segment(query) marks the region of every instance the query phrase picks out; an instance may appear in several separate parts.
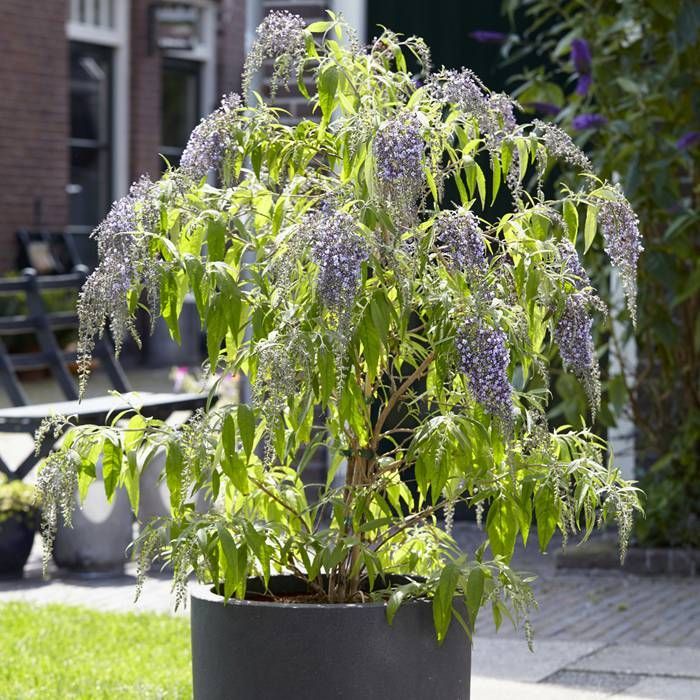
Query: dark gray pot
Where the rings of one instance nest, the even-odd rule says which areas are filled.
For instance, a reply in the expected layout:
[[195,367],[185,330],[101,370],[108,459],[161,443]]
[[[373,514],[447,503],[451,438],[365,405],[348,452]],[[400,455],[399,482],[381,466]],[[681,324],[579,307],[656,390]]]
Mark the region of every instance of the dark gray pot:
[[[446,700],[469,699],[471,651],[467,636],[458,624],[453,623],[442,646],[436,643],[431,604],[422,600],[405,603],[398,612],[391,627],[387,622],[384,603],[327,605],[321,604],[283,604],[270,602],[230,600],[227,604],[209,588],[197,586],[191,592],[191,622],[194,700],[301,700],[323,698],[406,700],[413,698],[440,698]],[[272,589],[281,582],[287,592],[297,592],[289,586],[290,577],[277,577],[271,584]]]
[[39,518],[36,514],[14,513],[0,522],[0,577],[22,577],[23,569],[30,555]]

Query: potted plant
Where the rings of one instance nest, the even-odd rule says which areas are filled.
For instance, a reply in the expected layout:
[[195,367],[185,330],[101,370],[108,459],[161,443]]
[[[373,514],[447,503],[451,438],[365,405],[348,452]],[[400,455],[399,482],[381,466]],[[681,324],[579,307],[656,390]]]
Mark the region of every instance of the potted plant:
[[21,576],[33,545],[35,533],[39,525],[39,514],[40,510],[37,500],[37,493],[33,486],[18,480],[9,480],[4,474],[0,474],[0,577],[12,577]]
[[[534,515],[542,551],[555,531],[588,533],[610,515],[618,521],[623,554],[639,495],[605,456],[605,442],[585,426],[548,428],[548,364],[557,352],[588,390],[593,415],[600,399],[597,360],[590,334],[593,314],[602,308],[578,256],[599,232],[625,283],[632,312],[639,241],[636,219],[619,188],[597,180],[585,155],[556,126],[516,121],[516,106],[506,95],[490,93],[470,70],[432,72],[424,41],[386,31],[367,48],[341,41],[347,30],[336,17],[310,25],[283,11],[264,19],[245,67],[244,86],[266,59],[273,60],[272,91],[294,73],[317,118],[288,125],[285,113],[257,98],[247,107],[233,94],[194,130],[178,169],[170,169],[157,184],[143,179],[112,210],[96,232],[102,261],[81,292],[81,356],[87,364],[93,336],[109,322],[117,338],[133,327],[131,318],[141,302],[162,315],[177,339],[179,310],[191,290],[206,331],[209,369],[244,373],[253,384],[253,405],[213,407],[179,428],[132,413],[118,415],[111,427],[75,427],[40,472],[47,543],[61,512],[69,518],[74,486],[90,484],[100,454],[108,498],[123,485],[137,510],[139,473],[158,450],[165,451],[171,515],[153,521],[140,537],[141,570],[156,556],[172,562],[176,603],[185,603],[190,572],[204,585],[192,594],[194,697],[469,697],[469,642],[480,607],[490,605],[497,625],[506,617],[523,622],[533,598],[526,580],[508,567],[518,536],[527,541]],[[485,544],[475,552],[461,552],[451,533],[454,508],[459,502],[485,513]],[[544,175],[557,158],[577,164],[583,173],[576,187],[545,195]],[[310,492],[300,475],[317,447],[326,447],[331,465],[326,483]],[[193,493],[209,488],[217,506],[202,514],[193,507]],[[419,65],[419,80],[407,72],[408,60]],[[206,181],[215,170],[219,186]]]

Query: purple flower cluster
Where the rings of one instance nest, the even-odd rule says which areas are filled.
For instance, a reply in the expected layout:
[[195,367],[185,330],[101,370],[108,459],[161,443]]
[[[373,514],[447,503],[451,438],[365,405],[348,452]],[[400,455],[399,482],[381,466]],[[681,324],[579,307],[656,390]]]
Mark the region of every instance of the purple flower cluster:
[[209,171],[218,169],[223,159],[224,153],[223,141],[218,131],[211,129],[211,124],[205,119],[194,129],[182,154],[180,162],[181,170],[194,180],[199,180],[206,176]]
[[247,94],[250,88],[253,75],[260,69],[266,59],[272,59],[275,63],[271,86],[271,93],[275,95],[278,85],[282,82],[287,82],[296,63],[303,58],[305,47],[305,39],[304,34],[305,22],[303,18],[284,10],[276,10],[270,12],[256,29],[256,36],[246,60],[243,77],[243,93]]
[[512,388],[508,379],[507,370],[510,361],[505,334],[501,329],[490,327],[477,317],[470,317],[465,320],[457,331],[455,344],[458,356],[459,370],[467,377],[470,390],[475,400],[490,414],[506,422],[510,422],[513,413]]
[[408,112],[403,112],[384,124],[378,131],[374,141],[373,149],[377,167],[378,177],[385,182],[410,182],[422,177],[422,167],[425,148],[425,143],[420,132],[420,123],[415,114]]
[[433,76],[429,84],[430,90],[436,99],[456,105],[465,112],[479,117],[488,111],[486,91],[483,84],[474,72],[463,67],[460,71],[452,69],[443,70]]
[[[493,117],[494,117],[502,123],[502,127],[505,131],[510,132],[514,131],[517,125],[515,114],[515,104],[511,98],[504,93],[495,93],[490,95],[488,105]],[[493,124],[493,127],[499,128],[501,124]]]
[[629,310],[634,322],[636,318],[635,313],[637,288],[636,284],[638,261],[643,248],[638,219],[629,202],[622,195],[620,200],[614,201],[606,200],[601,206],[598,213],[598,222],[603,233],[605,250],[613,266],[618,270],[625,293]]
[[591,129],[594,130],[604,127],[608,122],[607,118],[602,115],[595,113],[587,113],[576,116],[572,121],[572,125],[575,130],[580,131]]
[[576,38],[571,42],[571,57],[576,71],[580,74],[589,74],[591,70],[591,65],[592,61],[590,49],[588,42],[584,39]]
[[501,44],[507,41],[508,35],[502,32],[487,30],[476,30],[469,33],[469,37],[480,43],[491,44]]
[[573,278],[573,283],[575,288],[580,291],[590,287],[590,280],[588,275],[581,262],[577,252],[573,244],[567,239],[562,239],[558,245],[559,252],[563,267],[566,274]]
[[311,215],[306,222],[307,230],[312,237],[311,248],[311,257],[319,269],[317,281],[317,292],[323,304],[334,311],[347,312],[353,304],[360,280],[362,263],[369,257],[369,250],[363,238],[357,233],[353,216],[341,210],[329,211],[323,210]]
[[699,144],[700,144],[700,131],[689,131],[684,134],[676,141],[675,145],[678,150],[687,150]]
[[543,122],[539,120],[534,120],[533,125],[549,154],[553,157],[563,161],[568,164],[588,172],[592,171],[592,165],[590,161],[580,148],[576,145],[568,134],[562,129],[550,123]]
[[201,180],[211,170],[217,170],[220,166],[227,150],[232,144],[231,128],[237,115],[237,111],[241,105],[241,99],[235,92],[223,97],[220,107],[202,121],[193,131],[183,152],[180,163],[181,171],[194,180]]
[[434,239],[434,245],[442,254],[446,260],[447,268],[454,270],[458,270],[470,275],[478,275],[484,272],[487,265],[486,248],[477,217],[470,211],[459,210],[444,213],[436,219],[433,225]]
[[576,93],[582,96],[588,95],[592,81],[591,69],[592,67],[592,61],[590,49],[588,42],[583,39],[577,38],[572,41],[571,48],[571,56],[574,67],[576,71],[579,75],[576,88]]
[[554,340],[558,345],[564,368],[572,372],[581,381],[587,394],[594,414],[598,411],[600,403],[600,387],[599,370],[592,337],[592,319],[588,313],[589,297],[582,291],[566,296],[564,310],[554,329]]
[[155,314],[157,310],[160,279],[160,263],[148,251],[149,237],[144,234],[155,229],[159,220],[160,204],[156,187],[147,176],[143,177],[132,185],[128,195],[115,202],[106,217],[96,228],[92,235],[97,241],[99,264],[83,286],[78,304],[78,312],[80,323],[78,345],[80,389],[84,390],[88,375],[95,338],[103,333],[105,326],[109,321],[117,352],[119,351],[124,335],[128,331],[137,336],[127,301],[127,293],[132,289],[145,288],[149,307]]
[[462,67],[461,71],[444,69],[431,77],[428,87],[434,99],[455,105],[465,113],[475,118],[481,132],[487,139],[487,144],[490,148],[500,146],[504,132],[509,133],[516,129],[517,123],[515,117],[515,103],[507,94],[490,94],[476,74],[468,69]]

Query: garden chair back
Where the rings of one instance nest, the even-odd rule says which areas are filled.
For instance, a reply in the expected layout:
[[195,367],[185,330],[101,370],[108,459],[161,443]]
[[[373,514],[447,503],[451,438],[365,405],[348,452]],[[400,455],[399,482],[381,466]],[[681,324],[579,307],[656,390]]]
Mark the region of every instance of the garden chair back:
[[[0,279],[0,296],[16,295],[24,301],[21,313],[0,317],[0,383],[13,406],[0,410],[0,432],[15,433],[33,433],[45,418],[53,414],[75,416],[78,423],[105,423],[115,411],[124,410],[136,402],[144,415],[165,419],[175,411],[196,409],[205,405],[208,396],[201,394],[145,393],[130,397],[131,388],[125,373],[115,356],[110,340],[105,335],[97,340],[93,354],[99,361],[114,389],[121,394],[79,400],[78,390],[71,367],[78,359],[75,350],[64,350],[57,340],[56,331],[78,328],[78,315],[73,311],[48,311],[43,294],[52,290],[79,291],[89,270],[83,266],[78,266],[68,274],[41,276],[32,268],[25,269],[20,277]],[[18,377],[18,370],[50,369],[53,378],[65,397],[65,401],[31,404]],[[22,478],[52,449],[51,441],[47,439],[39,453],[28,456],[17,469],[11,470],[3,458],[0,443],[0,471],[12,478]],[[10,353],[2,337],[21,334],[34,335],[38,348],[28,352]]]

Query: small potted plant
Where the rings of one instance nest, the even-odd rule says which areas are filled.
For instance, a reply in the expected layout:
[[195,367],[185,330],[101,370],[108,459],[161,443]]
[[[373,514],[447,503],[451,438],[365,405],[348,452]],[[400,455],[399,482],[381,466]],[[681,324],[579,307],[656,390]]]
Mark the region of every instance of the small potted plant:
[[37,500],[37,493],[34,487],[19,480],[10,480],[4,475],[0,473],[0,577],[12,577],[21,576],[24,568],[32,549],[35,533],[39,526],[39,516],[40,510]]
[[[247,107],[233,94],[194,130],[180,164],[156,183],[142,179],[96,229],[102,262],[81,292],[81,356],[87,365],[92,339],[109,322],[116,337],[134,329],[132,316],[142,302],[164,317],[175,339],[184,296],[191,291],[206,332],[209,370],[245,374],[253,385],[252,405],[216,406],[177,428],[137,413],[118,415],[111,427],[75,427],[40,472],[47,544],[61,511],[70,518],[73,488],[91,483],[100,454],[108,498],[123,485],[137,510],[139,473],[158,450],[163,450],[171,513],[148,524],[139,544],[142,571],[158,556],[172,563],[176,603],[185,603],[190,572],[203,584],[192,593],[194,697],[469,697],[469,641],[480,608],[489,605],[498,626],[504,616],[525,623],[532,596],[526,580],[508,567],[518,537],[527,542],[534,517],[540,548],[545,551],[554,532],[587,534],[610,515],[618,521],[623,553],[639,494],[606,457],[606,445],[586,425],[548,426],[549,363],[557,353],[588,391],[593,415],[600,400],[597,359],[590,333],[594,315],[603,308],[579,259],[599,232],[625,283],[632,313],[640,243],[636,219],[620,189],[596,178],[586,157],[559,128],[541,123],[518,123],[515,104],[505,95],[491,93],[470,70],[432,70],[425,42],[386,31],[367,48],[343,39],[348,30],[335,16],[310,26],[287,12],[274,12],[260,25],[244,74],[245,89],[264,60],[273,60],[272,90],[294,74],[316,117],[289,125],[285,113],[257,98]],[[451,533],[455,505],[463,503],[485,515],[485,543],[475,552],[461,552]],[[551,193],[544,176],[558,158],[577,165],[583,174],[575,186]],[[317,447],[327,448],[331,465],[326,483],[309,486],[300,477]],[[192,499],[203,486],[210,491],[216,507],[197,513]],[[420,80],[408,72],[409,61],[419,66]]]

